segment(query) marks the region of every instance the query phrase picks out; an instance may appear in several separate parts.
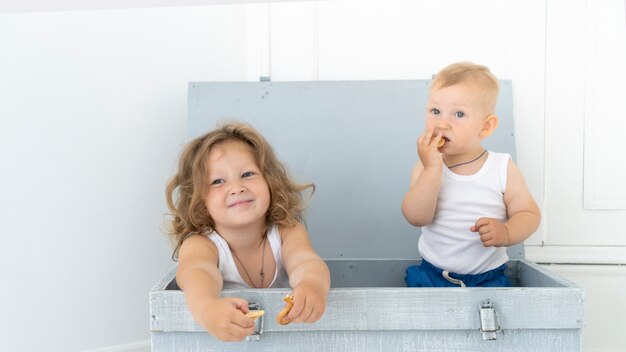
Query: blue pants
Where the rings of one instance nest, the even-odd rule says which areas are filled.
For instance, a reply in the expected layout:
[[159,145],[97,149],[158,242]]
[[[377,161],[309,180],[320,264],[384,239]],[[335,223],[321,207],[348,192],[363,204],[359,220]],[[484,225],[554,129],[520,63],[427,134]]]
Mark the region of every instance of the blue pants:
[[[450,282],[444,276],[443,270],[438,268],[423,259],[421,265],[417,265],[409,266],[406,271],[405,281],[408,287],[458,287],[461,285]],[[479,274],[474,275],[468,274],[461,274],[449,273],[449,277],[453,279],[460,280],[464,283],[466,287],[513,287],[510,281],[505,274],[506,263],[498,268]]]

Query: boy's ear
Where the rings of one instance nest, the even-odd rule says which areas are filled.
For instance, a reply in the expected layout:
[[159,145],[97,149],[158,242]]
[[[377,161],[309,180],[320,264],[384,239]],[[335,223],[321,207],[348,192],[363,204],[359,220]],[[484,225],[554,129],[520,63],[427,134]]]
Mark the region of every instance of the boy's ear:
[[486,118],[485,119],[483,125],[483,127],[479,134],[480,138],[483,139],[487,137],[493,133],[496,129],[498,125],[499,121],[497,116],[492,114],[491,114]]

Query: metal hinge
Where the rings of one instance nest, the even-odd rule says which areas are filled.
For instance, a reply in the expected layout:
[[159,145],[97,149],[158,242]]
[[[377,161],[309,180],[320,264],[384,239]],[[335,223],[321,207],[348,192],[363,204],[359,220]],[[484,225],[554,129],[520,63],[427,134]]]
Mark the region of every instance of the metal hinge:
[[[255,320],[255,331],[250,335],[246,337],[246,341],[259,341],[262,333],[263,331],[263,320],[264,316],[261,316]],[[248,303],[248,307],[250,311],[258,310],[262,309],[260,307],[260,303],[256,302],[252,303]]]
[[493,303],[489,299],[485,301],[482,301],[479,307],[480,323],[480,330],[482,334],[483,341],[492,340],[496,340],[496,334],[500,329],[498,322],[497,315]]

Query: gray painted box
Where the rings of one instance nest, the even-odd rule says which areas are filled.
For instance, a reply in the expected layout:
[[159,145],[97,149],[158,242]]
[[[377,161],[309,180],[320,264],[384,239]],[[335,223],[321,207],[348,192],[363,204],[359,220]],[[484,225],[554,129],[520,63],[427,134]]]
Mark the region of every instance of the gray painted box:
[[[258,325],[261,334],[251,337],[257,341],[225,343],[216,340],[195,324],[175,283],[175,267],[150,292],[152,351],[380,351],[581,351],[581,328],[584,324],[584,292],[573,284],[524,259],[523,245],[508,248],[510,259],[507,272],[515,287],[509,288],[405,288],[404,268],[419,261],[417,242],[420,230],[407,224],[400,211],[400,204],[408,186],[411,169],[417,159],[416,140],[424,125],[424,114],[429,80],[400,81],[272,82],[203,82],[189,84],[188,132],[190,139],[209,130],[219,119],[234,118],[250,122],[264,134],[296,179],[316,183],[316,191],[308,210],[306,222],[314,247],[330,266],[332,284],[325,316],[314,324],[278,325],[274,320],[289,289],[224,290],[222,295],[241,297],[255,303],[267,312]],[[487,148],[510,153],[515,159],[515,145],[511,81],[502,81],[496,114],[500,117],[499,130],[484,143]]]
[[[556,277],[537,265],[524,260],[510,260],[509,265],[509,276],[517,287],[507,288],[406,288],[403,281],[404,267],[416,262],[411,260],[359,259],[327,260],[332,276],[333,287],[329,293],[327,310],[323,318],[314,324],[292,324],[285,326],[278,325],[273,318],[283,307],[282,297],[288,293],[288,289],[223,290],[223,295],[241,297],[258,304],[266,311],[259,340],[228,343],[217,341],[194,322],[185,304],[183,292],[177,289],[174,280],[175,268],[150,292],[152,351],[159,351],[391,351],[580,351],[584,311],[584,293],[567,281]],[[491,301],[496,319],[495,325],[481,324],[481,306]],[[488,331],[495,331],[495,337],[484,336]],[[492,312],[488,309],[482,309],[484,315]]]

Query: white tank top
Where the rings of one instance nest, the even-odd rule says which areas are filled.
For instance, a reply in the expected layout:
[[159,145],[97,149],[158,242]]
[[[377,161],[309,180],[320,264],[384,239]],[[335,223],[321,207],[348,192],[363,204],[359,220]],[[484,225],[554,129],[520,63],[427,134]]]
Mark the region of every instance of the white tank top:
[[[250,288],[240,275],[237,269],[234,258],[227,242],[216,232],[212,232],[206,236],[217,246],[219,256],[218,267],[221,272],[223,279],[223,289],[245,289]],[[282,243],[277,226],[272,226],[267,233],[267,239],[270,245],[271,250],[276,263],[276,271],[272,277],[272,281],[269,287],[278,288],[285,288],[289,287],[288,275],[282,263],[281,252]]]
[[508,256],[505,247],[484,247],[477,232],[472,232],[468,229],[481,217],[488,217],[497,219],[504,222],[508,219],[507,212],[503,197],[507,181],[507,171],[510,155],[505,153],[496,153],[489,151],[487,159],[479,171],[472,175],[457,175],[444,166],[442,176],[442,181],[433,222],[429,225],[422,227],[422,234],[419,240],[419,251],[422,258],[441,269],[460,274],[479,274],[497,268],[508,261]]

